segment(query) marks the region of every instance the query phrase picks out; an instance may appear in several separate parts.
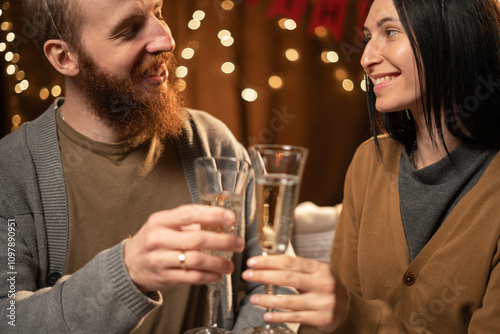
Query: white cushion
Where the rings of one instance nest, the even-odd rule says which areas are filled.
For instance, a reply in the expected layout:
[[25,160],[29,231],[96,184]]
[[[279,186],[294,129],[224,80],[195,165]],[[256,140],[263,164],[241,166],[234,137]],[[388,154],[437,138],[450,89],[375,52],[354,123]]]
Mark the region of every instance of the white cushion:
[[343,206],[339,204],[333,207],[320,207],[311,202],[303,202],[296,207],[295,212],[295,216],[294,233],[292,237],[292,245],[297,255],[302,257],[320,260],[329,263],[331,247],[339,215]]

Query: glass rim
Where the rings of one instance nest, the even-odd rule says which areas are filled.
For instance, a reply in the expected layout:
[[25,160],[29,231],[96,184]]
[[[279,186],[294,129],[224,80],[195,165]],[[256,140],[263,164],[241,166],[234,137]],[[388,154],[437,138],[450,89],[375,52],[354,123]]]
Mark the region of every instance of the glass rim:
[[228,161],[237,163],[241,163],[243,165],[247,165],[248,167],[252,167],[251,163],[248,161],[234,157],[230,156],[201,156],[203,157],[198,157],[194,159],[194,164],[202,163],[204,161],[218,160],[223,161]]
[[295,152],[308,153],[308,148],[302,146],[294,145],[271,144],[270,144],[257,144],[249,146],[249,149],[253,149],[257,151],[264,152],[269,152],[279,150],[285,152]]

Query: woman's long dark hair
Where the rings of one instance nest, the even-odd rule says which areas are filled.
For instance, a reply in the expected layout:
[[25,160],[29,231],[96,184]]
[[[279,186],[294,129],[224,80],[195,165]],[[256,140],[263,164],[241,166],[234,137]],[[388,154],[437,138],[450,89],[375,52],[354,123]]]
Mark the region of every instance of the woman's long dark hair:
[[[407,34],[416,59],[424,109],[426,124],[432,139],[444,142],[442,119],[450,133],[462,141],[500,148],[500,12],[498,0],[393,0],[400,19]],[[415,121],[405,111],[380,114],[375,107],[376,97],[373,91],[373,84],[368,80],[367,100],[373,134],[378,148],[377,134],[387,133],[410,150],[416,139]],[[434,138],[435,130],[440,138]],[[374,0],[370,0],[369,9]]]

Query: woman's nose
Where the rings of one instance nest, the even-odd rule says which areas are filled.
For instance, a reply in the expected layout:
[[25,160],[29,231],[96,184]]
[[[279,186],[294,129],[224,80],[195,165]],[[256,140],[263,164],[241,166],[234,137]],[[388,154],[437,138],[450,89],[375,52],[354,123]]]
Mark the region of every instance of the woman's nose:
[[377,64],[381,62],[380,47],[372,40],[370,40],[366,45],[362,55],[360,63],[362,67],[366,70]]

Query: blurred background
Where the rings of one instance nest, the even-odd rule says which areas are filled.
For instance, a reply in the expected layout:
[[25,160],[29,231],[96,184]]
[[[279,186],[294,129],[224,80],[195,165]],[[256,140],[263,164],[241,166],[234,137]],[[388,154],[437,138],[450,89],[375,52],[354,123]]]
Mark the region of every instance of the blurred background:
[[[301,193],[301,201],[312,201],[320,205],[333,205],[341,202],[345,173],[356,147],[370,136],[366,107],[364,74],[359,64],[363,46],[359,40],[366,0],[166,0],[163,7],[164,17],[172,30],[177,46],[175,51],[179,64],[177,74],[183,81],[186,106],[206,111],[225,122],[244,145],[260,143],[294,144],[308,147],[310,151]],[[35,119],[59,96],[64,96],[61,77],[55,72],[30,40],[30,32],[19,0],[0,1],[0,138],[14,131],[23,123]]]

